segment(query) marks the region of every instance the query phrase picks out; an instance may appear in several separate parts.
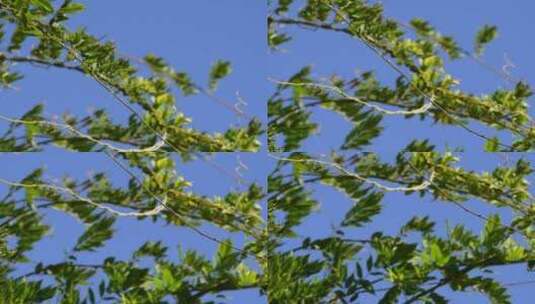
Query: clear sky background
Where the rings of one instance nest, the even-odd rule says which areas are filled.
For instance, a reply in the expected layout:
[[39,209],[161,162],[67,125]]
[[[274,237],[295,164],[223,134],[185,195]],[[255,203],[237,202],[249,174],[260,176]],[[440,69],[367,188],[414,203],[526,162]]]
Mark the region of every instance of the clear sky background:
[[[218,95],[232,103],[237,89],[248,103],[248,113],[265,119],[267,98],[272,91],[273,85],[265,80],[267,76],[285,78],[306,65],[313,64],[315,74],[319,77],[335,74],[350,76],[354,70],[376,70],[382,80],[392,81],[395,75],[359,43],[344,36],[319,32],[295,31],[295,41],[283,46],[285,53],[268,54],[266,43],[266,6],[264,1],[239,0],[153,1],[84,1],[88,11],[72,18],[71,26],[85,25],[91,33],[116,42],[122,54],[137,58],[153,53],[164,58],[178,70],[189,72],[197,82],[206,83],[209,66],[218,59],[231,60],[234,73],[221,83]],[[535,84],[535,64],[531,55],[534,49],[530,34],[535,22],[530,15],[535,9],[534,1],[431,1],[419,0],[401,1],[383,0],[387,15],[406,22],[413,17],[428,19],[445,34],[456,36],[464,48],[471,49],[474,35],[482,24],[498,24],[500,36],[487,50],[485,60],[496,67],[504,65],[504,53],[517,65],[512,74]],[[11,116],[21,115],[37,102],[43,101],[50,116],[68,111],[81,116],[96,108],[106,108],[117,121],[123,121],[130,115],[91,79],[70,72],[19,67],[28,77],[17,84],[17,90],[0,92],[0,113]],[[482,142],[457,127],[431,127],[430,123],[388,118],[384,135],[373,144],[372,150],[379,153],[384,160],[390,160],[395,152],[414,138],[429,138],[441,148],[463,146],[468,151],[460,156],[462,165],[475,170],[489,170],[501,161],[499,156],[481,153]],[[49,149],[42,153],[13,154],[5,153],[0,154],[1,177],[13,180],[22,178],[37,166],[46,166],[47,177],[56,178],[67,174],[81,179],[91,172],[105,171],[118,186],[124,184],[128,178],[103,155],[96,153],[76,154]],[[117,224],[118,234],[102,251],[82,257],[87,262],[99,260],[111,254],[123,259],[146,240],[164,240],[171,248],[171,255],[176,254],[176,245],[199,250],[211,257],[216,246],[208,241],[200,241],[198,236],[184,229],[178,229],[122,218]],[[386,210],[370,227],[394,233],[412,215],[432,213],[439,224],[462,222],[478,230],[482,224],[453,206],[418,197],[388,194],[385,199]],[[48,212],[45,217],[54,228],[53,234],[40,243],[33,256],[46,262],[58,262],[64,259],[66,251],[73,246],[83,227],[75,220],[58,212]],[[238,122],[236,115],[205,97],[178,98],[177,106],[193,118],[193,126],[208,131],[220,131]],[[322,200],[322,208],[299,229],[303,233],[321,237],[331,232],[329,225],[338,222],[352,204],[344,196],[324,187],[317,187],[316,197]],[[178,172],[194,182],[194,190],[209,195],[224,194],[237,184],[204,161],[178,166]],[[463,81],[462,88],[480,93],[508,86],[502,80],[471,61],[467,60],[451,64],[452,72]],[[306,143],[305,150],[317,154],[339,146],[343,139],[341,130],[350,130],[350,125],[341,118],[326,112],[319,112],[314,117],[323,123],[321,133]],[[246,179],[264,184],[266,176],[273,164],[264,153],[254,154],[241,153],[241,157],[250,169],[243,174]],[[253,290],[229,295],[229,303],[242,304],[267,302]],[[520,268],[498,269],[503,281],[511,282],[528,279],[528,274]],[[514,303],[529,303],[530,285],[511,288]],[[452,294],[453,303],[487,303],[486,299],[476,294]],[[217,155],[214,160],[232,172],[236,165],[235,155]],[[485,213],[497,212],[470,200],[470,207]],[[216,229],[205,227],[217,236],[227,236]],[[371,230],[354,230],[357,236]],[[530,154],[524,156],[535,162],[535,157]],[[7,189],[0,186],[0,195]]]

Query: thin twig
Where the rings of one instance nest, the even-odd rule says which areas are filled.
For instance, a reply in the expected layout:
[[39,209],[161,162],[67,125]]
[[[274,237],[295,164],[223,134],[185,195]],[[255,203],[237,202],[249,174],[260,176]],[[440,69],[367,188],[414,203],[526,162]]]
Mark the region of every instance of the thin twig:
[[[0,114],[0,119],[11,123],[22,124],[38,124],[47,125],[69,130],[71,132],[81,137],[114,151],[121,153],[134,153],[155,152],[163,147],[165,143],[163,140],[160,140],[153,145],[149,147],[143,148],[137,148],[125,149],[117,147],[113,145],[97,139],[78,130],[70,125],[44,120],[24,120],[11,118]],[[164,139],[166,136],[164,133]]]
[[352,100],[356,102],[364,105],[384,114],[391,115],[411,115],[422,114],[428,111],[432,106],[431,102],[426,103],[420,107],[416,109],[412,110],[396,110],[396,111],[385,109],[381,107],[371,103],[365,101],[357,97],[349,95],[341,89],[337,87],[324,84],[316,83],[297,83],[293,82],[281,81],[269,78],[273,82],[284,85],[299,86],[306,86],[326,89],[334,92],[345,98]]
[[435,175],[434,170],[431,174],[428,180],[426,179],[420,184],[418,185],[407,187],[404,186],[394,187],[387,186],[375,181],[362,176],[356,173],[349,171],[340,165],[330,162],[314,159],[303,159],[287,158],[278,156],[271,154],[267,154],[273,158],[281,161],[296,162],[300,162],[313,163],[320,164],[335,168],[341,172],[346,176],[352,177],[362,182],[370,184],[383,191],[390,192],[409,192],[420,191],[424,190],[431,185]]
[[10,186],[14,187],[33,188],[40,188],[54,190],[67,194],[79,200],[90,204],[100,209],[103,209],[117,216],[126,217],[137,217],[150,216],[155,215],[161,212],[163,208],[160,206],[158,206],[153,209],[147,211],[141,212],[123,212],[96,202],[88,198],[84,197],[72,190],[68,188],[55,185],[42,183],[36,184],[31,184],[21,183],[10,181],[0,178],[0,183]]

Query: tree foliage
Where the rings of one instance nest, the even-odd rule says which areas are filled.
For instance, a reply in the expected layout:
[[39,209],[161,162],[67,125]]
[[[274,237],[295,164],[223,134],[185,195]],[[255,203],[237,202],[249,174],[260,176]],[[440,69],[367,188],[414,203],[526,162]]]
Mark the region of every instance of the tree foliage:
[[[497,27],[486,25],[475,35],[474,54],[464,48],[452,37],[444,35],[425,20],[416,17],[407,24],[385,17],[381,3],[357,0],[270,1],[268,44],[276,52],[297,40],[301,31],[322,31],[347,38],[367,49],[390,69],[396,80],[384,84],[373,70],[361,72],[355,78],[345,79],[337,74],[320,79],[308,65],[285,80],[272,79],[277,89],[268,102],[268,144],[278,165],[269,177],[269,255],[272,262],[268,266],[270,303],[448,303],[452,292],[478,292],[488,297],[491,303],[512,303],[507,283],[500,280],[493,274],[500,268],[522,265],[527,272],[534,266],[533,199],[527,180],[533,172],[532,165],[521,155],[517,155],[516,162],[503,164],[488,172],[476,172],[464,168],[459,164],[464,155],[451,150],[439,151],[433,143],[441,143],[440,138],[415,138],[394,155],[394,161],[384,161],[374,150],[373,142],[381,137],[389,116],[399,116],[405,119],[432,120],[435,124],[456,126],[461,136],[476,136],[483,144],[474,151],[507,152],[533,150],[534,134],[526,100],[533,94],[525,82],[514,83],[512,90],[502,89],[479,95],[463,90],[458,79],[448,72],[444,62],[472,58],[481,63],[484,49],[497,35]],[[450,227],[424,214],[415,214],[394,233],[387,233],[382,227],[388,219],[382,216],[389,205],[403,203],[390,200],[391,193],[405,194],[412,200],[432,199],[439,209],[441,202],[455,206],[463,219]],[[304,149],[304,142],[331,125],[314,114],[320,111],[332,112],[349,121],[352,127],[338,147],[327,156],[318,156],[319,151]],[[345,210],[340,220],[331,219],[331,227],[322,227],[322,238],[300,228],[300,224],[313,225],[315,212],[325,212],[323,208]],[[344,194],[353,203],[348,208],[332,207],[344,202],[317,200],[325,186]],[[490,136],[477,130],[477,125],[508,134],[512,142],[504,142],[500,136]],[[474,199],[488,206],[489,214],[476,211],[472,206]],[[480,220],[481,232],[468,223]]]
[[[326,83],[313,79],[308,66],[285,81],[280,81],[276,93],[269,99],[269,135],[271,147],[286,150],[297,150],[304,139],[313,134],[317,129],[317,123],[309,119],[311,110],[320,107],[346,116],[355,123],[355,129],[349,134],[342,148],[363,149],[375,138],[381,134],[380,116],[397,115],[407,118],[431,118],[436,124],[456,126],[484,140],[486,150],[492,152],[531,151],[535,141],[534,130],[528,110],[527,100],[532,94],[531,88],[522,81],[517,82],[511,90],[502,89],[478,95],[463,90],[460,86],[460,81],[446,70],[445,60],[458,60],[473,55],[461,47],[452,37],[441,34],[434,27],[424,20],[416,18],[406,25],[384,17],[382,6],[361,1],[342,0],[336,1],[319,0],[315,1],[297,1],[306,3],[300,7],[293,1],[280,1],[272,7],[273,14],[268,17],[269,30],[268,41],[270,46],[276,49],[284,42],[288,42],[291,37],[281,31],[287,26],[298,26],[346,35],[370,50],[388,66],[396,77],[394,86],[383,84],[377,79],[373,71],[366,71],[351,79],[344,79],[335,75]],[[474,47],[479,56],[484,47],[494,39],[497,33],[496,27],[484,26],[477,34]],[[510,134],[515,139],[511,142],[504,142],[496,136],[488,136],[473,128],[478,124]]]
[[[139,62],[126,58],[112,41],[103,41],[82,28],[70,29],[66,22],[74,15],[84,11],[84,5],[68,0],[59,3],[48,0],[29,1],[1,0],[0,5],[0,34],[2,46],[0,53],[0,83],[4,89],[12,89],[23,76],[24,67],[49,68],[51,77],[57,69],[86,76],[99,88],[104,89],[129,115],[126,123],[118,123],[106,108],[98,109],[88,116],[78,117],[65,113],[59,121],[45,117],[44,104],[37,104],[19,117],[0,116],[9,127],[0,139],[0,150],[6,152],[38,152],[50,146],[77,152],[104,152],[130,177],[126,187],[114,184],[104,172],[98,172],[82,181],[67,176],[54,185],[45,179],[43,169],[38,168],[20,181],[0,180],[9,187],[0,204],[0,288],[0,303],[160,303],[173,301],[180,303],[215,303],[214,295],[228,291],[259,287],[261,276],[258,271],[266,262],[260,243],[265,239],[260,204],[264,195],[262,187],[256,184],[218,196],[209,197],[192,191],[190,182],[176,171],[176,163],[206,158],[205,153],[247,151],[257,151],[260,146],[259,136],[263,133],[259,118],[252,118],[245,126],[231,127],[214,134],[190,127],[191,119],[177,108],[175,91],[184,96],[198,95],[218,100],[216,89],[232,70],[230,61],[218,60],[208,72],[206,87],[194,81],[187,72],[176,70],[155,54],[148,54]],[[129,259],[119,259],[112,253],[103,251],[107,243],[116,236],[118,220],[125,217],[152,222],[191,231],[204,241],[217,243],[219,248],[212,258],[191,250],[183,250],[178,259],[168,253],[169,248],[183,245],[162,243],[155,238],[131,253]],[[57,210],[78,219],[85,227],[85,231],[71,244],[63,261],[52,263],[30,259],[30,255],[54,228],[46,219],[47,209]],[[227,232],[227,238],[216,238],[203,231],[208,224]],[[88,265],[80,258],[101,251],[108,256]],[[233,235],[244,238],[244,248],[240,249],[232,243]]]
[[[528,84],[516,81],[512,88],[477,95],[460,88],[460,81],[446,70],[445,61],[471,57],[481,61],[485,48],[497,35],[497,27],[484,25],[474,39],[473,53],[464,49],[453,37],[442,34],[424,19],[416,18],[406,24],[384,17],[382,4],[359,0],[269,0],[267,44],[275,51],[298,37],[299,31],[289,31],[292,27],[326,31],[352,40],[369,49],[393,71],[394,84],[384,84],[372,69],[349,79],[334,75],[326,82],[315,79],[311,66],[303,67],[285,80],[274,80],[274,92],[267,102],[268,124],[264,128],[257,118],[251,118],[246,127],[231,127],[215,134],[191,128],[189,118],[176,107],[176,89],[184,96],[199,95],[213,99],[223,81],[233,70],[227,60],[217,60],[208,73],[208,82],[205,88],[155,54],[147,54],[139,65],[120,55],[114,43],[100,40],[83,28],[71,29],[65,23],[75,14],[84,12],[84,5],[68,0],[0,0],[0,85],[9,90],[24,76],[17,67],[23,65],[63,70],[87,76],[129,112],[128,123],[117,123],[105,108],[83,117],[64,114],[61,122],[45,118],[43,104],[38,104],[19,117],[0,116],[9,126],[0,139],[1,152],[36,152],[53,146],[77,152],[104,152],[129,178],[127,185],[118,186],[102,171],[82,180],[67,176],[57,183],[47,182],[43,168],[37,168],[20,181],[0,179],[8,188],[0,203],[0,303],[221,303],[226,292],[254,289],[271,303],[447,303],[451,292],[479,292],[495,303],[512,303],[507,283],[497,279],[496,269],[515,265],[531,271],[534,266],[534,231],[535,211],[528,181],[534,170],[524,154],[514,154],[515,161],[504,163],[488,171],[478,172],[462,167],[463,153],[435,148],[436,139],[414,138],[388,162],[373,150],[374,141],[384,135],[387,116],[400,116],[407,120],[432,120],[435,124],[454,126],[460,134],[482,139],[481,152],[527,152],[535,149],[535,132],[526,101],[533,94]],[[207,196],[194,192],[175,166],[216,152],[259,151],[264,130],[273,167],[267,178],[267,188],[255,183],[219,196]],[[104,248],[116,235],[118,222],[126,217],[195,232],[200,241],[218,244],[211,257],[194,250],[179,250],[178,258],[169,255],[172,246],[156,238],[146,242],[122,260]],[[405,195],[412,203],[429,198],[438,210],[449,204],[471,219],[446,227],[430,215],[414,214],[393,233],[381,228],[381,218],[395,193]],[[37,246],[54,228],[46,220],[46,211],[52,209],[71,216],[83,223],[84,231],[70,246],[63,261],[54,263],[31,259]],[[313,114],[318,110],[332,112],[349,121],[352,127],[339,147],[324,157],[302,148],[305,142],[329,123],[317,120]],[[314,225],[314,214],[342,202],[321,200],[322,188],[341,192],[351,204],[331,227],[318,227],[323,236],[303,235],[303,224]],[[207,225],[244,240],[238,246],[233,237],[218,238],[204,231]],[[512,136],[490,136],[475,130],[476,125]],[[81,256],[91,256],[97,252],[107,256],[90,264],[83,263]],[[486,207],[486,214],[472,209],[474,199]],[[261,211],[267,201],[267,220]]]

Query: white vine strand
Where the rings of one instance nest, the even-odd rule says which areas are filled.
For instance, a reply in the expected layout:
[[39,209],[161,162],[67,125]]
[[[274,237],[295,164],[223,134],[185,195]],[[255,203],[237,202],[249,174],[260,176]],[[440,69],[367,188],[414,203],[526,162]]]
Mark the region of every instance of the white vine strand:
[[26,120],[16,119],[0,115],[0,119],[9,122],[13,123],[28,124],[41,124],[48,125],[64,129],[66,129],[79,136],[93,142],[106,147],[114,151],[121,153],[134,153],[155,152],[162,148],[165,144],[165,134],[163,135],[163,139],[161,139],[153,145],[149,147],[143,148],[136,148],[126,149],[115,147],[115,146],[100,140],[96,139],[89,135],[84,133],[69,125],[45,120]]
[[512,78],[512,69],[516,68],[516,66],[508,56],[507,53],[504,53],[504,59],[505,63],[502,67],[502,71],[508,78]]
[[319,88],[326,89],[332,91],[345,98],[355,101],[368,107],[372,108],[377,111],[389,115],[411,115],[422,114],[426,112],[433,106],[432,102],[427,102],[419,108],[411,110],[390,110],[386,109],[374,104],[365,101],[357,97],[348,94],[338,87],[325,84],[317,83],[299,83],[284,81],[276,80],[270,78],[270,80],[278,84],[284,85],[297,86],[306,86]]
[[[238,190],[243,184],[243,173],[249,169],[248,166],[242,161],[239,151],[236,155],[236,160],[237,164],[234,170],[237,176],[241,177],[238,181]],[[234,104],[234,108],[237,113],[243,114],[248,104],[245,100],[241,95],[239,91],[235,92],[237,102]],[[237,126],[241,128],[242,122],[242,116],[238,114],[237,121]]]
[[[2,178],[0,178],[0,183],[10,186],[28,188],[39,188],[50,189],[65,193],[70,195],[78,200],[83,201],[92,205],[98,208],[103,209],[117,216],[126,217],[133,217],[152,216],[157,214],[164,210],[165,206],[161,204],[150,210],[141,212],[126,212],[120,211],[102,204],[95,202],[88,198],[84,197],[72,190],[68,188],[55,185],[51,184],[28,184],[9,181]],[[163,201],[166,202],[167,198],[168,197],[164,197]]]
[[242,97],[239,91],[236,91],[236,95],[237,101],[233,106],[236,112],[240,114],[239,118],[237,119],[241,120],[241,115],[243,115],[245,113],[245,109],[244,108],[248,106],[248,104]]
[[432,184],[436,173],[432,170],[430,177],[418,185],[407,187],[402,186],[396,187],[392,187],[384,185],[376,181],[369,179],[358,174],[350,171],[338,164],[331,162],[315,159],[301,159],[287,158],[269,154],[269,156],[275,159],[283,161],[296,162],[300,162],[315,163],[324,165],[335,168],[344,174],[344,175],[349,176],[366,183],[370,184],[379,189],[388,192],[412,192],[425,190],[427,188]]

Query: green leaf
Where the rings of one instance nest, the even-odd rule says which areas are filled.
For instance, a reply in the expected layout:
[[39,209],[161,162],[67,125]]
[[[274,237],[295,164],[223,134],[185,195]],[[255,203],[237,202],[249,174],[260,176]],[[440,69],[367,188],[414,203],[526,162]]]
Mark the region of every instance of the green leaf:
[[39,118],[43,112],[44,108],[43,104],[37,104],[21,116],[21,120],[35,120]]
[[256,272],[253,271],[243,263],[240,263],[236,269],[236,270],[238,274],[238,285],[241,286],[250,286],[258,281],[258,277]]
[[[341,99],[333,101],[322,103],[322,107],[338,112],[353,123],[354,127],[350,133],[346,137],[341,149],[345,150],[350,149],[361,149],[363,146],[371,144],[371,140],[379,136],[383,128],[380,124],[382,120],[382,115],[377,114],[373,111],[369,110],[367,111],[363,110],[363,106],[360,103],[350,102],[346,99]],[[374,82],[371,78],[369,82]]]
[[430,25],[428,21],[419,18],[415,18],[410,21],[410,24],[415,30],[419,35],[426,36],[430,35],[434,30],[434,28]]
[[229,61],[225,61],[219,60],[212,67],[209,76],[209,89],[214,92],[217,87],[219,81],[230,74],[232,70]]
[[116,219],[109,217],[108,218],[104,218],[94,223],[88,227],[82,236],[80,236],[74,249],[74,251],[93,251],[97,248],[103,246],[104,242],[112,237],[113,233],[112,227]]
[[32,143],[35,136],[39,134],[40,128],[38,125],[34,124],[27,124],[25,125],[26,131],[26,138],[27,142]]
[[289,10],[289,6],[292,4],[293,0],[278,0],[278,6],[275,10],[275,11],[277,14],[281,14],[286,12]]
[[509,238],[504,242],[505,259],[509,262],[515,262],[520,261],[526,258],[526,250],[522,247],[518,245],[514,239],[510,238]]
[[135,259],[146,256],[150,256],[155,258],[157,259],[161,259],[165,257],[166,255],[167,247],[164,246],[161,241],[156,242],[150,241],[149,241],[144,244],[137,250],[134,252],[133,257]]
[[[25,199],[29,206],[33,208],[35,208],[34,202],[34,198],[38,197],[41,193],[42,188],[32,187],[25,187],[24,189],[26,194]],[[29,185],[39,183],[43,173],[43,170],[44,169],[40,168],[35,170],[24,178],[21,182],[23,184],[27,184]]]
[[268,33],[268,45],[270,48],[275,49],[279,46],[291,40],[292,39],[288,35],[279,33],[272,31]]
[[227,239],[220,244],[217,251],[214,263],[214,268],[221,267],[230,267],[231,265],[235,265],[237,261],[237,256],[233,248],[232,241],[228,239]]
[[182,281],[176,279],[174,273],[173,269],[171,269],[171,266],[163,264],[158,264],[156,267],[157,275],[150,280],[155,289],[159,291],[172,292],[176,292],[182,285]]
[[409,232],[412,231],[417,231],[426,234],[432,233],[435,225],[435,223],[430,220],[428,216],[423,217],[419,217],[417,216],[415,217],[414,217],[401,228],[400,233],[400,234],[405,235]]
[[372,217],[380,213],[382,208],[381,205],[381,201],[384,195],[380,192],[376,192],[368,195],[358,200],[358,202],[348,211],[342,224],[344,226],[351,226],[360,227],[365,223],[370,222]]
[[475,39],[475,50],[477,55],[481,55],[483,53],[485,46],[497,37],[497,28],[496,26],[484,25],[478,32]]
[[54,10],[52,4],[47,0],[31,0],[31,3],[36,6],[40,8],[46,12],[47,13],[52,13]]
[[494,137],[487,140],[486,141],[484,146],[485,152],[498,152],[500,143],[498,138],[496,137]]
[[92,288],[89,288],[88,293],[88,297],[91,304],[95,304],[96,303],[96,299],[95,294]]
[[[290,182],[280,183],[274,197],[269,199],[270,212],[280,212],[284,214],[284,218],[280,220],[278,224],[278,229],[272,229],[272,235],[293,235],[291,228],[299,225],[305,218],[311,214],[314,209],[318,206],[318,202],[310,197],[310,192],[306,191],[303,186],[294,181]],[[270,180],[270,188],[273,188],[273,185],[279,181],[277,180]]]
[[162,170],[172,168],[174,164],[173,160],[171,158],[165,157],[167,155],[162,155],[162,158],[159,159],[155,161],[155,168],[157,172]]
[[361,149],[365,146],[371,144],[371,142],[374,138],[378,137],[383,129],[380,125],[382,119],[382,115],[374,115],[369,113],[371,112],[366,112],[359,116],[360,120],[355,123],[354,127],[351,132],[347,135],[341,148],[341,149],[345,150],[352,149]]
[[59,13],[68,14],[72,14],[80,12],[84,10],[85,8],[85,6],[83,4],[79,3],[69,3],[69,4],[59,10]]
[[193,82],[187,74],[182,72],[178,72],[174,73],[172,78],[175,83],[182,91],[185,96],[190,95],[197,93],[197,90]]
[[484,227],[481,237],[481,243],[489,248],[491,248],[501,243],[505,240],[507,236],[506,232],[506,228],[502,225],[500,216],[496,214],[488,217],[488,219]]
[[442,267],[446,265],[450,259],[450,256],[442,251],[441,247],[436,243],[433,242],[430,247],[430,252],[432,260],[436,263],[437,266]]
[[492,304],[507,304],[511,303],[509,294],[505,288],[497,282],[492,279],[488,278],[475,278],[475,289],[486,294],[490,299]]
[[399,297],[401,294],[401,290],[398,286],[394,286],[387,291],[382,298],[378,303],[381,304],[396,304]]

